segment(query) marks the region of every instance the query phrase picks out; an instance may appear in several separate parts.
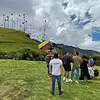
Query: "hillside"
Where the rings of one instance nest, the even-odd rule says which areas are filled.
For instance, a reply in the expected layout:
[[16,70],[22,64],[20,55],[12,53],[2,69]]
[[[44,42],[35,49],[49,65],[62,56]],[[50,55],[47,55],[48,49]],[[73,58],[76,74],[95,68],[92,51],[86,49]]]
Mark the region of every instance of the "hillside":
[[24,32],[16,31],[17,30],[8,29],[0,28],[0,52],[10,52],[18,50],[22,48],[28,47],[36,50],[38,43],[32,40],[28,37],[26,35]]

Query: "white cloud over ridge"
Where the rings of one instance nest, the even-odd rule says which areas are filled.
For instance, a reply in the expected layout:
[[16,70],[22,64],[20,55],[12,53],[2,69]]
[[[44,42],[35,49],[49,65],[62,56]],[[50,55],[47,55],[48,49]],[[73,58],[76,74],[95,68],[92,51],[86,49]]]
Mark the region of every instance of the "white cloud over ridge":
[[[100,42],[92,41],[92,37],[89,37],[88,34],[91,34],[93,31],[92,27],[100,27],[100,17],[99,19],[100,13],[100,0],[60,0],[17,0],[17,3],[16,0],[2,0],[4,1],[0,1],[0,5],[2,4],[2,6],[0,6],[0,9],[1,9],[6,13],[12,11],[10,12],[23,13],[21,14],[26,13],[28,22],[30,22],[34,28],[33,32],[32,30],[31,33],[32,39],[34,35],[34,33],[40,36],[41,38],[44,33],[44,27],[46,27],[45,32],[46,36],[44,37],[50,40],[52,38],[54,39],[52,40],[58,43],[63,43],[69,45],[76,45],[76,44],[80,47],[84,49],[90,49],[100,51]],[[4,9],[3,4],[6,3],[6,7]],[[18,3],[20,3],[19,7],[17,7],[18,5]],[[14,4],[14,6],[10,6],[13,4]],[[17,9],[20,8],[21,10]],[[23,6],[22,4],[23,1]],[[46,23],[45,21],[46,19]]]

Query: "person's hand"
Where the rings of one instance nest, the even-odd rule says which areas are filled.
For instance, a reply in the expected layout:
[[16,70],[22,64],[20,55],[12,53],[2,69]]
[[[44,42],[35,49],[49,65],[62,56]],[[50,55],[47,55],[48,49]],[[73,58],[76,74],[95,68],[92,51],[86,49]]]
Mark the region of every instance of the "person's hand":
[[49,76],[52,77],[52,73],[49,73]]

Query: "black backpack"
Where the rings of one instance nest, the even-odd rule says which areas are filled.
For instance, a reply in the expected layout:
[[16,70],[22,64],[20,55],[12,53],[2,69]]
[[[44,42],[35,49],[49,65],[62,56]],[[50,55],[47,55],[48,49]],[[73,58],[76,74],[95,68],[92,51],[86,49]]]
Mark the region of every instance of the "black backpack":
[[94,76],[96,76],[96,78],[99,74],[99,70],[95,69],[94,70]]

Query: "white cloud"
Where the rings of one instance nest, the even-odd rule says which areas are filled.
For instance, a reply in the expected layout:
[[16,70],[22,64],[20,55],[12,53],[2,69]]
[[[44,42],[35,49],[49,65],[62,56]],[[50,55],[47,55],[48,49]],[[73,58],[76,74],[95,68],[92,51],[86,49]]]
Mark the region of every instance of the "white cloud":
[[[46,37],[44,38],[51,39],[53,38],[54,41],[58,43],[63,43],[69,45],[76,45],[76,44],[80,47],[86,49],[100,50],[100,42],[92,41],[92,38],[87,35],[93,32],[93,31],[92,27],[95,26],[100,27],[100,6],[100,0],[62,0],[24,0],[26,1],[22,0],[24,5],[20,11],[16,5],[16,7],[12,6],[14,8],[9,8],[12,4],[15,5],[15,2],[17,6],[18,4],[19,0],[17,0],[18,2],[17,2],[10,0],[4,0],[4,1],[9,4],[6,4],[6,8],[4,10],[3,3],[5,2],[0,1],[0,4],[2,4],[2,6],[0,6],[1,9],[3,9],[3,14],[5,11],[5,13],[14,11],[18,14],[19,13],[21,14],[26,13],[28,22],[34,27],[34,30],[29,31],[34,35],[30,35],[33,36],[36,34],[41,37],[44,33],[44,28],[46,24],[46,29],[45,31]],[[82,23],[90,20],[90,22],[86,24],[83,28],[78,28],[80,27],[76,24],[74,23],[79,20],[79,18]],[[70,20],[70,16],[73,15],[74,13],[77,17],[72,21]],[[86,17],[85,14],[87,12],[90,14],[91,18]],[[64,3],[68,3],[65,9],[65,6],[61,5]],[[21,9],[21,4],[19,5]],[[9,9],[7,10],[8,7]],[[46,23],[45,21],[46,19]],[[20,1],[21,3],[21,0]]]

